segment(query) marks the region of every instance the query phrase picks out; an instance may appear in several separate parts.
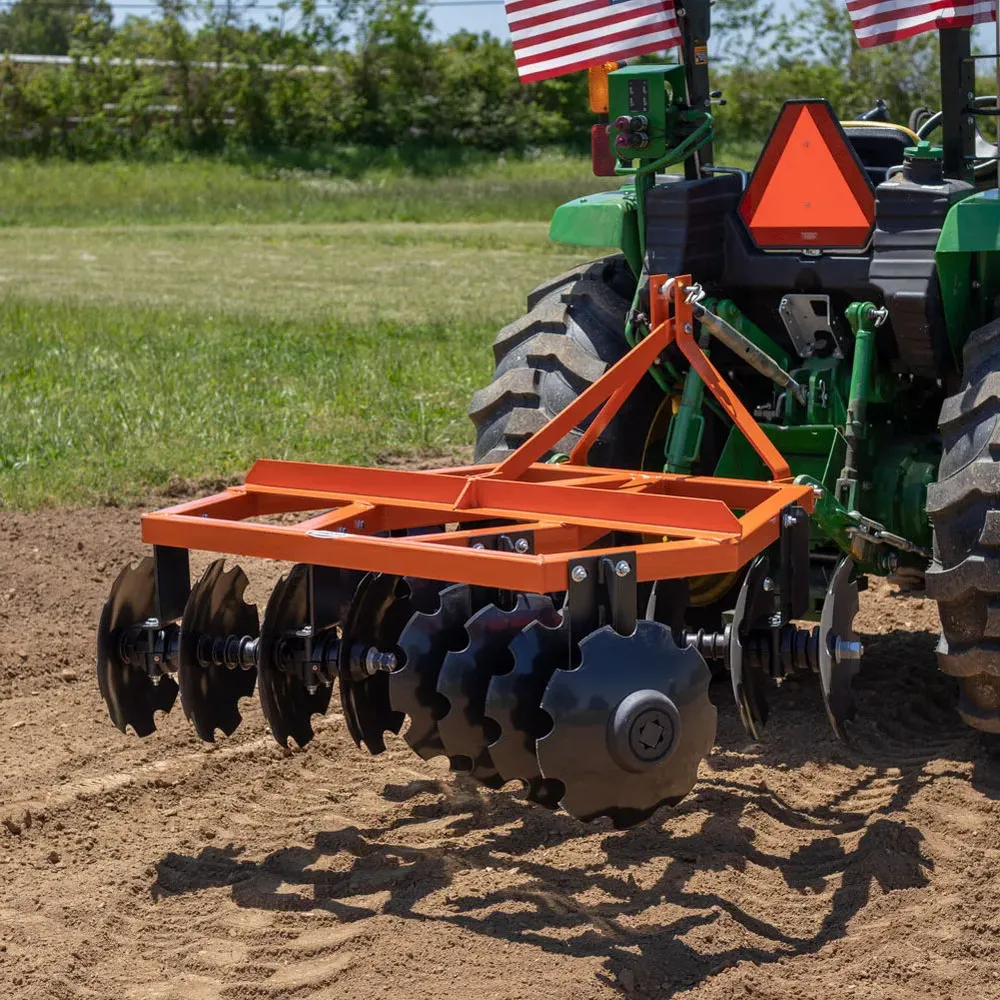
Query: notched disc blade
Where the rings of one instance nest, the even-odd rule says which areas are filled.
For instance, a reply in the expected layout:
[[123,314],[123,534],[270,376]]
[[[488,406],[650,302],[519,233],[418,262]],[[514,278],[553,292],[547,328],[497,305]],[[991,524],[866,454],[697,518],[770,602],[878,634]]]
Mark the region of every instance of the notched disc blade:
[[512,662],[507,645],[531,622],[539,619],[553,626],[558,619],[551,602],[546,596],[519,594],[513,609],[507,611],[491,603],[473,615],[465,625],[469,643],[462,649],[446,654],[438,679],[437,691],[448,702],[448,710],[437,723],[441,738],[454,770],[467,773],[487,786],[497,788],[504,784],[490,756],[489,745],[496,737],[495,726],[487,731],[485,704],[490,682],[497,673],[509,671]]
[[342,706],[349,731],[359,746],[363,743],[370,753],[377,754],[385,751],[384,732],[400,733],[405,715],[392,707],[389,690],[390,674],[380,672],[363,679],[352,677],[350,666],[352,651],[356,645],[374,647],[383,652],[394,652],[401,657],[397,642],[415,607],[433,608],[433,593],[444,585],[431,581],[373,573],[365,576],[359,585],[343,628],[339,667],[339,687]]
[[488,747],[494,764],[503,781],[519,780],[526,783],[528,800],[555,809],[562,794],[562,785],[543,779],[536,756],[536,739],[550,729],[550,719],[539,707],[547,685],[557,667],[569,667],[569,622],[551,627],[537,619],[515,636],[508,648],[513,661],[513,669],[493,677],[490,681],[484,714],[498,725],[501,736]]
[[537,757],[543,777],[561,782],[565,789],[561,804],[566,811],[584,821],[607,815],[617,829],[631,826],[650,816],[661,805],[678,803],[694,786],[700,761],[711,751],[716,731],[716,710],[707,697],[711,673],[697,650],[677,647],[668,626],[640,619],[632,636],[621,636],[608,625],[590,634],[580,644],[581,662],[577,670],[555,670],[540,704],[552,719],[552,731],[537,741]]
[[[822,609],[819,640],[819,657],[821,688],[828,718],[835,735],[846,742],[847,736],[845,724],[856,716],[856,705],[851,689],[853,680],[860,668],[860,645],[852,624],[859,609],[857,582],[851,579],[853,563],[847,556],[839,562],[830,581]],[[837,657],[834,645],[838,639],[844,644],[855,644],[855,648],[840,645],[844,655]]]
[[106,703],[113,723],[124,733],[130,725],[138,736],[143,737],[155,731],[155,711],[170,712],[179,691],[176,682],[168,675],[161,676],[159,684],[154,684],[145,671],[122,662],[119,650],[119,637],[121,632],[153,619],[156,613],[154,563],[152,557],[145,557],[136,566],[128,565],[122,569],[115,581],[102,611],[98,632],[97,675],[100,692]]
[[389,676],[389,692],[392,709],[407,714],[410,721],[404,737],[411,748],[425,760],[446,753],[438,729],[440,699],[436,689],[441,666],[448,652],[464,645],[466,641],[465,623],[472,614],[472,595],[470,586],[458,583],[440,591],[438,607],[432,612],[415,611],[398,639],[403,658],[400,668]]
[[256,638],[259,634],[259,620],[256,606],[244,603],[243,596],[249,581],[241,568],[236,566],[226,572],[224,558],[212,563],[191,590],[182,619],[179,648],[178,675],[182,707],[202,740],[214,743],[216,729],[230,736],[242,721],[238,703],[240,698],[252,696],[256,681],[256,668],[230,668],[213,662],[203,666],[199,659],[199,649],[212,640],[232,636]]
[[[334,568],[297,564],[275,587],[268,601],[261,628],[258,664],[258,686],[263,713],[273,736],[280,745],[287,747],[290,738],[300,747],[305,747],[315,735],[311,722],[312,715],[326,713],[332,696],[332,687],[320,683],[311,694],[302,678],[282,668],[285,636],[312,625],[315,637],[325,629],[336,627],[345,617],[361,574]],[[316,606],[310,614],[310,571],[313,577],[313,600]]]

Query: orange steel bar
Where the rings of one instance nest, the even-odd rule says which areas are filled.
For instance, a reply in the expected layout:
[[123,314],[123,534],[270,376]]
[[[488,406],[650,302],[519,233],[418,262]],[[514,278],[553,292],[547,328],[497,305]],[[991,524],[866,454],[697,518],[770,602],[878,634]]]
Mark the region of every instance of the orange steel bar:
[[[631,389],[637,384],[669,341],[669,328],[664,326],[643,339],[576,399],[530,437],[513,453],[498,466],[493,474],[498,478],[518,479],[529,466],[538,461],[602,403],[616,395],[619,388]],[[607,422],[611,419],[628,393],[617,397],[619,404],[612,409],[606,406],[601,415]]]
[[[717,399],[771,472],[775,480],[790,479],[790,469],[786,461],[696,343],[693,336],[692,307],[686,300],[687,288],[691,277],[686,276],[673,280],[661,275],[651,277],[649,282],[651,323],[655,329],[662,325],[671,326],[674,339],[713,396]],[[674,312],[673,321],[669,317],[668,310],[672,302]]]
[[[788,477],[788,466],[693,340],[687,277],[670,282],[661,276],[651,279],[652,332],[578,398],[501,463],[425,471],[405,471],[265,460],[254,464],[244,486],[143,516],[142,538],[152,544],[431,578],[515,590],[548,592],[565,589],[572,561],[634,551],[639,581],[736,571],[779,537],[782,510],[795,503],[811,511],[815,502],[811,488],[787,482],[760,482],[589,467],[583,464],[591,447],[661,351],[675,341],[778,480]],[[506,532],[531,532],[534,552],[524,553],[474,548],[484,539]],[[591,414],[591,423],[574,447],[569,463],[556,465],[537,461]],[[296,524],[269,524],[247,520],[277,513],[308,515]],[[399,537],[399,531],[428,528],[420,535]],[[616,533],[617,545],[593,548]]]
[[[478,550],[467,547],[428,543],[420,538],[385,538],[323,530],[302,531],[296,526],[251,523],[163,511],[143,516],[143,540],[154,544],[405,575],[412,575],[508,589],[542,592],[564,589],[567,584],[569,564],[573,559],[636,552],[639,581],[690,576],[695,573],[731,572],[739,568],[779,536],[779,511],[795,501],[811,507],[809,486],[775,486],[775,493],[756,517],[756,509],[740,519],[740,533],[722,538],[699,537],[592,549],[523,554]],[[632,498],[623,495],[620,501],[626,506]]]

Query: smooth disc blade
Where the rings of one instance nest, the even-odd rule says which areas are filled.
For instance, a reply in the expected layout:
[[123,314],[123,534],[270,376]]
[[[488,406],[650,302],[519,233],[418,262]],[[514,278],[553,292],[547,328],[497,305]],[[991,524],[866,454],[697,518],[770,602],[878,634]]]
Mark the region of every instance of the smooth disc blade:
[[743,641],[750,630],[756,626],[765,610],[760,605],[771,600],[762,587],[768,572],[768,564],[765,557],[759,557],[750,565],[741,587],[730,631],[729,661],[732,689],[742,723],[749,733],[757,740],[761,737],[769,712],[765,689],[765,674],[746,657]]
[[825,708],[833,731],[842,741],[847,739],[845,723],[855,717],[856,705],[851,688],[854,679],[860,668],[860,645],[852,624],[859,609],[857,582],[851,579],[853,563],[847,556],[839,562],[830,581],[821,614],[819,649],[820,679]]

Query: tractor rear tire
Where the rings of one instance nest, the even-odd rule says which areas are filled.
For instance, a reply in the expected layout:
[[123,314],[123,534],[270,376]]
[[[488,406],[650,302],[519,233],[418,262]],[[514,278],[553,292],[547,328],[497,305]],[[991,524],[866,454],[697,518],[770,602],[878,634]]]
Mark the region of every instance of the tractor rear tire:
[[[630,349],[623,332],[637,282],[623,255],[612,255],[577,267],[539,286],[528,295],[528,314],[502,329],[494,342],[495,370],[491,383],[474,394],[469,412],[477,431],[475,457],[477,462],[501,461],[575,399]],[[589,464],[607,467],[640,468],[648,431],[664,396],[647,373],[591,449]],[[589,417],[561,440],[553,451],[568,454],[590,421]]]
[[937,651],[941,671],[958,679],[960,688],[959,712],[965,722],[986,733],[1000,733],[1000,319],[973,331],[965,346],[963,378],[958,392],[944,401],[939,422],[943,450],[937,482],[929,487],[927,505],[934,527],[934,560],[926,576],[927,594],[938,602],[942,631]]

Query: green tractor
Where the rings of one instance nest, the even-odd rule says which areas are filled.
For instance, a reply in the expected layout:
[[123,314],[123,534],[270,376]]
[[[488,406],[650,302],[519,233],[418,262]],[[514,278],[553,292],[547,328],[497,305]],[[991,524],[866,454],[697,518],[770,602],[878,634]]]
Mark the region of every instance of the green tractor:
[[[548,281],[528,294],[528,312],[497,335],[494,378],[471,401],[479,461],[500,461],[599,377],[649,331],[649,275],[690,273],[697,283],[702,346],[789,464],[796,479],[817,488],[809,548],[811,605],[817,612],[840,556],[849,555],[859,585],[871,574],[920,585],[939,603],[942,631],[938,653],[941,671],[959,679],[961,716],[978,730],[1000,733],[1000,203],[996,189],[996,148],[983,140],[976,117],[995,114],[995,98],[975,98],[969,28],[941,29],[942,107],[917,130],[890,122],[884,103],[853,121],[839,121],[824,101],[790,101],[784,107],[752,175],[713,163],[711,107],[722,95],[709,89],[707,60],[708,2],[685,3],[683,65],[602,66],[591,73],[592,109],[607,116],[594,130],[595,173],[623,175],[624,185],[559,206],[551,221],[550,238],[574,246],[614,247],[619,251]],[[762,462],[680,355],[663,354],[590,452],[594,464],[731,478],[768,478]],[[687,628],[722,629],[739,596],[742,573],[691,579]],[[581,423],[558,447],[567,453],[586,425]],[[663,173],[680,163],[684,173]]]

